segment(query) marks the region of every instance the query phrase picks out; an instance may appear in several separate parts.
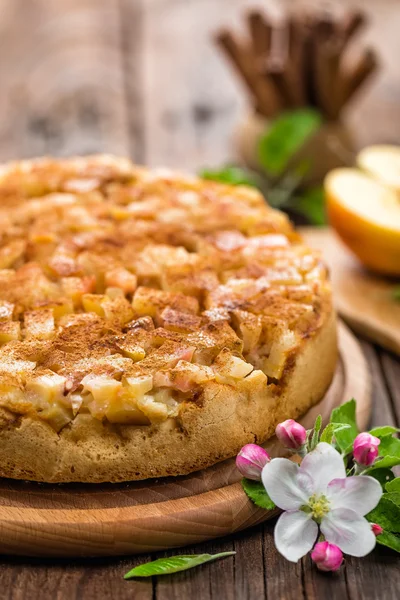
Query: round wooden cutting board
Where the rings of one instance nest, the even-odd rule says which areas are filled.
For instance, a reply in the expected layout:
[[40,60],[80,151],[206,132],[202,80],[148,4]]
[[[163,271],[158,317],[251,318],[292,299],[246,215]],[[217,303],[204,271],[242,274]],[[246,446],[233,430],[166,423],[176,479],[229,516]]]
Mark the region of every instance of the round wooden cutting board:
[[[241,487],[239,475],[233,458],[205,470],[187,476],[122,484],[103,484],[99,485],[65,484],[52,485],[6,480],[0,481],[0,552],[6,554],[45,556],[85,556],[118,555],[154,551],[181,546],[229,534],[271,518],[276,513],[259,509],[248,500]],[[358,343],[348,329],[340,324],[339,333],[340,357],[333,381],[324,399],[304,416],[302,422],[306,428],[311,428],[317,415],[321,413],[326,424],[333,408],[353,397],[357,399],[357,417],[360,428],[366,428],[370,414],[370,381],[366,362]],[[278,445],[273,438],[265,446],[273,456],[278,454]]]

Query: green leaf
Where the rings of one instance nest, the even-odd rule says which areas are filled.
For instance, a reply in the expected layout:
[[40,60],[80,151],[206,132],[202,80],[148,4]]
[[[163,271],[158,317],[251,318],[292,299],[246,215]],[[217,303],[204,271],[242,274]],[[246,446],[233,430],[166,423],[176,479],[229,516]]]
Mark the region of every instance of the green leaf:
[[335,434],[336,442],[341,451],[346,454],[351,451],[354,440],[358,433],[358,430],[356,422],[356,403],[354,399],[334,409],[331,414],[330,422],[335,423],[340,423],[349,425],[350,427],[343,430],[338,430]]
[[166,575],[186,570],[211,561],[237,554],[233,551],[228,552],[222,552],[217,554],[183,555],[158,559],[154,561],[137,566],[124,575],[124,579],[129,579],[135,577],[148,577],[156,575]]
[[242,486],[245,492],[250,499],[255,505],[264,509],[269,510],[276,508],[275,504],[270,498],[261,482],[256,481],[244,478],[242,480]]
[[333,443],[332,442],[336,432],[342,430],[349,429],[352,427],[348,424],[336,423],[329,423],[322,432],[320,440],[321,442],[325,442],[329,444]]
[[364,471],[363,474],[370,474],[370,472],[376,469],[392,468],[393,467],[400,464],[400,457],[392,456],[388,455],[381,458],[382,459],[377,459],[375,463]]
[[322,416],[318,415],[315,421],[313,432],[310,444],[309,445],[309,449],[310,451],[314,450],[318,443],[319,439],[319,434],[321,429],[322,423]]
[[313,187],[306,190],[300,195],[296,195],[290,205],[295,212],[305,217],[312,225],[321,226],[327,224],[327,219],[325,209],[325,193],[322,186]]
[[396,477],[391,481],[386,484],[385,489],[389,492],[400,492],[400,477]]
[[292,208],[292,202],[294,197],[294,193],[301,183],[308,169],[308,165],[306,161],[302,161],[293,169],[289,170],[283,175],[278,184],[270,187],[266,194],[268,202],[272,207],[276,208],[285,209]]
[[400,492],[389,492],[384,495],[384,497],[388,500],[389,500],[395,504],[396,506],[400,508]]
[[400,507],[387,498],[387,494],[384,494],[376,508],[373,509],[366,517],[369,522],[376,523],[378,524],[386,531],[394,533],[400,533]]
[[371,471],[368,475],[378,480],[381,485],[383,489],[385,489],[385,485],[389,484],[392,479],[393,481],[394,477],[393,471],[389,468],[378,468],[376,469]]
[[259,182],[257,177],[255,174],[237,166],[226,166],[219,169],[210,169],[206,168],[199,171],[199,176],[204,179],[232,185],[245,185],[253,187],[259,187]]
[[320,114],[314,110],[305,108],[283,114],[271,123],[267,132],[260,138],[258,149],[258,154],[259,162],[269,175],[277,176],[282,174],[286,168],[290,160],[304,144],[308,138],[318,130],[322,122]]
[[382,427],[377,427],[370,430],[369,433],[379,438],[380,438],[397,433],[400,431],[400,429],[395,427],[389,426],[380,426]]
[[383,533],[379,535],[376,539],[377,543],[392,549],[398,552],[400,552],[400,535],[396,535],[393,533],[388,532],[384,531]]
[[389,456],[400,458],[400,439],[396,438],[391,435],[386,435],[381,438],[381,442],[378,447],[380,456],[384,456],[391,455]]
[[400,302],[400,286],[397,286],[393,289],[392,293],[392,297],[395,301]]

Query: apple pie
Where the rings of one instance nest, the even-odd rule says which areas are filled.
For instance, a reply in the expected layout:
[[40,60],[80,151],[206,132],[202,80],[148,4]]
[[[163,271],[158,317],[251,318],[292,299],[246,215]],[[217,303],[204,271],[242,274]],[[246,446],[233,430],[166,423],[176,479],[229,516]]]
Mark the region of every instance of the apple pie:
[[261,443],[273,435],[277,422],[297,417],[322,398],[334,373],[337,355],[335,319],[327,270],[319,254],[305,245],[284,214],[270,208],[258,191],[249,187],[225,185],[166,170],[150,170],[133,165],[129,160],[104,155],[57,160],[48,158],[5,164],[0,172],[0,476],[47,482],[114,482],[186,474],[233,456],[247,442]]

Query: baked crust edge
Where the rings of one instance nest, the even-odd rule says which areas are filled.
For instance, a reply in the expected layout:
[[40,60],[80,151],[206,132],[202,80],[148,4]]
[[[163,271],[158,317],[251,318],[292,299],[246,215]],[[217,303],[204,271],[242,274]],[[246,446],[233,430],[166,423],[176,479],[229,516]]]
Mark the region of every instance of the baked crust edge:
[[12,414],[5,410],[0,411],[0,477],[52,483],[67,482],[80,482],[91,483],[128,481],[159,477],[184,475],[210,466],[234,455],[247,443],[262,443],[272,436],[278,423],[288,418],[297,418],[322,399],[331,382],[337,363],[336,317],[333,309],[329,308],[321,316],[320,327],[309,338],[305,338],[293,358],[292,365],[285,375],[283,387],[265,386],[265,378],[244,379],[237,389],[231,386],[212,383],[204,389],[201,400],[186,407],[178,422],[171,420],[156,426],[113,425],[94,420],[90,415],[83,415],[58,433],[45,422],[37,418]]

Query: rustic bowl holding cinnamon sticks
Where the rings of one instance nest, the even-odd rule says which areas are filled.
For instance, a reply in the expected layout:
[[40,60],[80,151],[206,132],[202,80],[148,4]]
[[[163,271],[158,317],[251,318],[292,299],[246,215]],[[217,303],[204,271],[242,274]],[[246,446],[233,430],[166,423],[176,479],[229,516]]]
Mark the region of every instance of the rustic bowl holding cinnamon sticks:
[[221,30],[216,37],[216,41],[230,61],[245,85],[253,105],[252,109],[239,126],[236,137],[238,152],[245,164],[252,168],[260,168],[257,149],[260,137],[267,132],[271,122],[282,113],[309,106],[319,111],[323,119],[323,126],[300,150],[295,160],[307,159],[311,165],[305,183],[319,182],[329,170],[347,163],[354,152],[352,136],[342,118],[344,111],[378,67],[376,55],[372,49],[360,49],[352,63],[347,60],[348,48],[366,23],[366,17],[362,11],[351,11],[339,18],[327,13],[318,13],[303,15],[289,15],[284,22],[274,24],[268,16],[257,10],[249,13],[246,18],[249,34],[246,39],[240,39],[229,30]]

